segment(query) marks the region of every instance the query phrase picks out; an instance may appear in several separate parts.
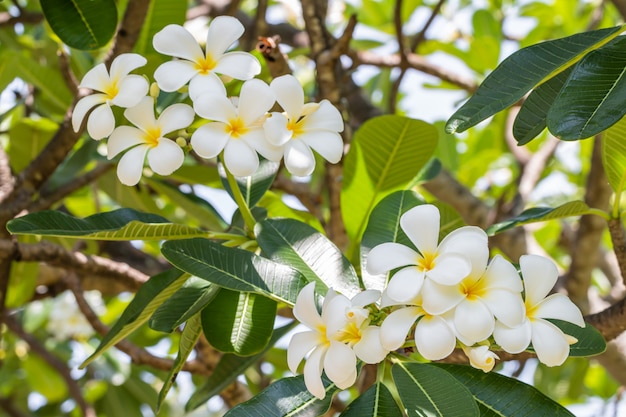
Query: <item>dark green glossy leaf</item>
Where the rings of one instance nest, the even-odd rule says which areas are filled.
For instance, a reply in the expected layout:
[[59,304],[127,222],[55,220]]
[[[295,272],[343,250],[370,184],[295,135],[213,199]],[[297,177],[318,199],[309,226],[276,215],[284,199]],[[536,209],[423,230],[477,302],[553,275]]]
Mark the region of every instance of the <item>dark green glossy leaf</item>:
[[73,0],[69,2],[62,0],[46,0],[41,2],[42,10],[50,26],[63,42],[73,48],[84,50],[93,50],[104,46],[110,41],[116,29],[117,23],[117,12],[115,0]]
[[306,279],[297,271],[290,267],[253,254],[244,250],[226,247],[206,239],[190,239],[165,242],[162,248],[162,252],[166,259],[180,269],[234,291],[255,292],[266,295],[267,297],[293,305],[299,292],[307,283]]
[[622,118],[620,121],[607,130],[602,140],[602,155],[603,165],[609,182],[614,192],[619,195],[624,189],[626,185],[626,119]]
[[355,270],[337,247],[324,235],[309,225],[293,219],[268,219],[258,223],[255,228],[255,234],[260,247],[270,259],[293,267],[305,276],[307,280],[311,282],[315,281],[325,284],[325,288],[319,288],[324,294],[329,286],[350,298],[360,292],[360,286]]
[[481,416],[500,417],[546,416],[553,417],[574,417],[569,411],[540,392],[535,388],[519,381],[493,372],[486,373],[468,366],[444,364],[436,364],[436,366],[446,371],[454,378],[469,390],[481,407]]
[[135,296],[114,325],[100,343],[95,352],[91,355],[81,364],[80,368],[84,368],[95,359],[104,351],[117,343],[126,337],[149,319],[152,314],[159,306],[182,286],[188,277],[188,275],[176,269],[172,269],[152,277],[140,287]]
[[233,353],[242,356],[249,356],[260,352],[266,347],[272,334],[277,307],[276,301],[255,293],[233,291],[222,288],[212,302],[202,310],[202,326],[206,337],[211,345],[222,352]]
[[620,37],[616,41],[590,53],[578,63],[556,98],[547,116],[547,125],[551,133],[563,140],[579,140],[593,136],[607,129],[621,119],[626,113],[624,98],[626,94],[626,37]]
[[234,407],[226,413],[224,417],[257,417],[261,416],[284,417],[310,417],[323,415],[329,408],[332,400],[332,395],[338,390],[336,386],[323,376],[323,380],[326,390],[326,397],[321,401],[308,392],[304,383],[304,378],[301,376],[280,379],[251,399]]
[[260,360],[265,354],[274,344],[298,323],[295,321],[282,327],[275,329],[267,346],[260,352],[251,356],[244,357],[228,353],[223,355],[213,371],[204,384],[193,393],[186,405],[186,410],[190,411],[197,408],[231,384],[236,378],[248,368]]
[[589,356],[593,356],[601,353],[606,350],[606,343],[602,335],[591,325],[587,323],[585,327],[583,328],[571,323],[565,321],[553,319],[548,320],[558,327],[566,334],[575,337],[578,341],[574,344],[570,346],[570,356],[580,356],[584,357]]
[[578,61],[587,53],[602,46],[617,36],[622,32],[623,26],[582,33],[556,40],[543,42],[520,50],[507,57],[484,81],[474,95],[458,110],[448,120],[446,127],[447,133],[462,132],[520,100],[527,92],[561,72]]
[[141,212],[131,209],[126,208],[104,213],[99,213],[82,219],[74,217],[59,211],[46,211],[31,213],[11,221],[7,224],[7,228],[11,233],[52,236],[73,237],[84,239],[107,240],[150,240],[179,239],[207,235],[202,230],[184,225],[175,224],[160,216]]
[[525,210],[520,215],[500,223],[490,226],[487,230],[488,235],[494,235],[510,229],[524,224],[550,220],[555,219],[583,215],[589,213],[589,208],[586,203],[579,201],[571,201],[555,208],[545,207],[536,207]]
[[205,280],[192,276],[185,282],[183,286],[162,304],[154,313],[151,317],[148,323],[152,329],[169,333],[173,331],[211,302],[218,292],[220,287]]
[[384,384],[377,382],[364,393],[351,402],[348,406],[340,415],[340,417],[402,417],[403,415],[390,392]]
[[440,417],[466,417],[479,416],[479,409],[471,393],[466,387],[447,372],[430,364],[400,362],[393,365],[392,373],[400,398],[407,412],[409,417],[435,416]]
[[570,74],[573,68],[569,68],[534,89],[524,102],[513,124],[513,134],[519,145],[523,145],[528,143],[542,132],[547,126],[547,115],[550,108],[566,80]]
[[[259,167],[253,175],[246,177],[235,177],[240,190],[248,207],[254,207],[263,196],[265,192],[269,189],[274,180],[280,166],[280,163],[261,159]],[[224,188],[232,197],[232,191],[221,166],[220,167],[220,174]]]

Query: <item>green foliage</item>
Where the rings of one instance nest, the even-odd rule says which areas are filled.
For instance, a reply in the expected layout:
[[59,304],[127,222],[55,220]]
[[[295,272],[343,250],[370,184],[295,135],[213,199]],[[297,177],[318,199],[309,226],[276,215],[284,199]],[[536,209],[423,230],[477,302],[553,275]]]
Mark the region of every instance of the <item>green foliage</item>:
[[373,385],[359,397],[349,404],[347,408],[340,414],[340,417],[401,417],[404,415],[396,403],[394,398],[388,388],[382,383],[378,381]]
[[583,201],[572,201],[555,208],[545,207],[536,207],[525,210],[517,216],[501,223],[493,225],[486,230],[488,234],[493,235],[510,229],[520,225],[537,222],[582,215],[589,214],[590,208]]

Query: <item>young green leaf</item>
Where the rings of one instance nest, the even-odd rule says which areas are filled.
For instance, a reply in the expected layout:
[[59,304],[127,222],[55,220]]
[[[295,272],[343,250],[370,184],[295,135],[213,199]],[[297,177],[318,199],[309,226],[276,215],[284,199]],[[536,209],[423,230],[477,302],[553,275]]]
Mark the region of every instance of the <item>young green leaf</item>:
[[364,393],[351,402],[345,410],[341,413],[339,417],[402,417],[403,415],[388,388],[380,382],[377,382]]
[[329,286],[350,298],[360,292],[359,280],[354,269],[338,248],[324,235],[312,227],[294,219],[268,219],[258,223],[255,228],[255,234],[260,247],[269,258],[277,262],[289,265],[301,273],[311,282],[316,281],[324,284],[324,293]]
[[209,240],[197,238],[193,239],[165,242],[162,247],[162,253],[167,260],[180,269],[234,291],[257,292],[275,300],[284,302],[290,305],[294,305],[298,294],[307,283],[306,279],[297,271],[290,267],[253,254],[247,251],[235,248],[228,248]]
[[214,299],[202,311],[202,326],[206,337],[210,344],[221,352],[234,353],[241,356],[249,356],[260,352],[266,347],[272,334],[273,326],[276,315],[277,305],[275,301],[256,293],[232,291],[222,288]]
[[494,224],[487,229],[487,233],[491,236],[524,224],[544,221],[561,218],[584,215],[589,213],[589,206],[585,203],[581,201],[571,201],[555,208],[543,207],[536,207],[525,210],[517,216],[500,223]]
[[204,231],[193,227],[172,223],[158,215],[140,212],[132,209],[125,208],[108,212],[95,214],[83,219],[77,218],[59,211],[46,211],[31,213],[10,221],[7,225],[7,229],[13,234],[23,234],[68,237],[99,240],[150,240],[179,239],[207,235]]
[[480,415],[478,407],[470,391],[447,372],[429,364],[400,362],[393,365],[392,373],[401,401],[410,417],[420,417],[426,415],[435,417],[463,416],[468,417]]
[[626,139],[626,119],[623,119],[608,129],[602,139],[602,156],[603,164],[610,186],[617,195],[621,194],[626,186]]

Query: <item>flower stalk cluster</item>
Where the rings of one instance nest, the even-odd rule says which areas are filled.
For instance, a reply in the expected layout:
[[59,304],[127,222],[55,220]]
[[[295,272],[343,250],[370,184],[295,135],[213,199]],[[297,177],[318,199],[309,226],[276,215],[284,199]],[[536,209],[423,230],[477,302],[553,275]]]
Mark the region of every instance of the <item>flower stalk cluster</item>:
[[579,309],[563,294],[549,294],[558,277],[557,267],[550,259],[534,255],[524,255],[519,259],[520,273],[511,262],[497,254],[490,262],[486,233],[478,227],[466,226],[455,230],[439,241],[440,214],[436,206],[425,204],[409,209],[400,219],[401,228],[414,246],[410,247],[394,242],[383,243],[373,248],[367,256],[367,271],[372,274],[384,274],[395,270],[379,299],[373,296],[379,292],[367,290],[350,300],[330,289],[318,314],[314,301],[314,287],[310,284],[301,293],[294,308],[294,316],[312,330],[294,335],[288,348],[289,366],[294,373],[300,361],[309,353],[304,369],[305,383],[310,392],[319,398],[325,397],[321,378],[322,370],[340,388],[348,388],[356,379],[356,359],[368,364],[382,362],[391,351],[413,347],[426,360],[443,360],[459,347],[464,351],[473,367],[488,372],[492,370],[498,357],[495,350],[516,354],[532,347],[541,362],[549,366],[560,366],[569,355],[570,346],[576,339],[564,333],[548,319],[564,320],[584,328],[585,324]]

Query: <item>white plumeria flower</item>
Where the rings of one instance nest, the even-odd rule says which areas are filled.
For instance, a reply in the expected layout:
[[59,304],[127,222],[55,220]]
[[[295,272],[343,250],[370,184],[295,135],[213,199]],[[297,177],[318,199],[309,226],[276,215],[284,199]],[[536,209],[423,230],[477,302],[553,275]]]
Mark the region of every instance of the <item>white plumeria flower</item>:
[[264,125],[267,138],[273,145],[283,147],[285,166],[290,173],[297,176],[306,176],[311,174],[315,167],[315,158],[311,148],[331,163],[338,163],[343,154],[343,142],[339,132],[343,132],[344,124],[340,112],[327,100],[323,100],[319,103],[304,103],[304,94],[302,86],[296,78],[291,75],[284,75],[273,80],[270,86],[285,113],[273,112]]
[[89,88],[98,92],[84,97],[77,102],[72,115],[72,125],[75,132],[79,130],[83,120],[90,109],[95,108],[91,113],[87,122],[87,131],[93,139],[99,140],[110,135],[115,127],[115,119],[110,105],[126,108],[135,106],[148,93],[149,85],[144,76],[129,74],[133,70],[146,64],[147,59],[138,54],[128,53],[120,55],[113,60],[108,73],[104,64],[99,64],[86,73],[78,87]]
[[[81,312],[78,307],[75,297],[71,291],[67,290],[60,294],[52,300],[52,305],[46,329],[56,340],[63,341],[73,338],[78,339],[86,339],[94,334],[94,329]],[[91,307],[99,316],[106,312],[106,307],[104,303],[100,291],[84,291],[85,299]]]
[[304,368],[304,378],[307,389],[320,400],[326,395],[321,376],[324,369],[329,379],[340,389],[345,389],[354,384],[357,376],[356,364],[357,357],[367,363],[376,363],[382,361],[388,352],[382,348],[377,328],[369,325],[369,311],[363,307],[374,302],[381,296],[378,291],[365,291],[354,297],[352,301],[330,289],[325,297],[321,315],[317,311],[315,300],[315,283],[310,283],[300,292],[293,310],[294,316],[311,330],[298,333],[293,336],[288,347],[287,357],[290,370],[295,373],[300,362],[309,353]]
[[495,361],[500,358],[495,353],[489,350],[489,346],[483,345],[478,346],[474,347],[463,346],[463,350],[469,359],[471,366],[477,369],[483,370],[485,372],[490,372],[495,365]]
[[493,335],[496,342],[506,351],[510,353],[519,353],[526,349],[530,342],[540,361],[548,366],[557,366],[562,364],[568,356],[570,344],[576,343],[576,339],[563,333],[559,328],[545,319],[557,319],[570,322],[584,328],[585,324],[581,312],[567,296],[558,293],[547,296],[555,284],[558,278],[558,271],[555,264],[549,259],[535,255],[525,255],[520,258],[520,267],[524,283],[526,316],[522,324],[516,327],[509,327],[497,321]]
[[525,317],[525,310],[522,295],[523,285],[515,266],[497,254],[483,273],[471,273],[458,284],[451,286],[438,284],[432,280],[426,280],[422,289],[422,296],[424,300],[428,299],[432,314],[439,314],[454,309],[453,320],[458,339],[469,346],[487,339],[492,335],[495,325],[496,318],[509,327],[515,327],[521,324]]
[[[417,247],[419,253],[407,246],[391,242],[381,244],[373,248],[367,256],[367,271],[371,274],[380,274],[400,267],[404,267],[394,274],[385,291],[386,295],[397,304],[403,304],[417,297],[426,278],[442,285],[456,285],[469,275],[480,275],[486,267],[489,253],[486,233],[478,227],[466,226],[459,228],[448,234],[438,245],[440,222],[440,214],[438,208],[433,205],[426,204],[415,206],[400,217],[400,226],[410,240]],[[431,300],[424,298],[423,308],[430,314],[440,314],[444,311],[437,311],[437,305],[431,305]]]
[[124,116],[137,127],[125,126],[118,126],[111,135],[108,142],[108,160],[112,159],[122,151],[129,149],[122,157],[118,163],[117,174],[121,182],[126,185],[136,185],[140,180],[146,155],[151,169],[159,175],[169,175],[182,165],[184,158],[184,152],[176,142],[163,136],[171,132],[185,128],[191,124],[195,115],[193,110],[190,106],[180,103],[169,106],[161,114],[157,120],[154,115],[154,99],[150,97],[144,97],[137,106],[128,109],[124,112]]
[[209,93],[200,95],[194,102],[194,109],[199,116],[213,121],[198,128],[191,137],[191,144],[196,153],[205,158],[212,158],[218,156],[224,150],[223,161],[227,169],[236,176],[243,177],[252,175],[258,168],[259,164],[258,152],[266,158],[275,161],[279,160],[282,154],[281,149],[272,145],[266,140],[262,124],[267,111],[275,104],[275,97],[267,84],[260,80],[254,79],[245,82],[242,86],[237,106],[224,95],[218,95]]
[[261,72],[261,66],[258,60],[250,53],[237,51],[225,52],[228,48],[240,38],[244,32],[244,27],[238,19],[228,16],[218,16],[209,25],[205,52],[191,34],[183,27],[179,25],[168,25],[156,34],[153,39],[153,47],[160,53],[181,59],[167,62],[158,67],[154,74],[155,79],[162,90],[168,92],[176,91],[189,81],[189,95],[193,101],[204,92],[214,91],[226,93],[221,79],[215,74],[222,74],[238,80],[249,80]]

